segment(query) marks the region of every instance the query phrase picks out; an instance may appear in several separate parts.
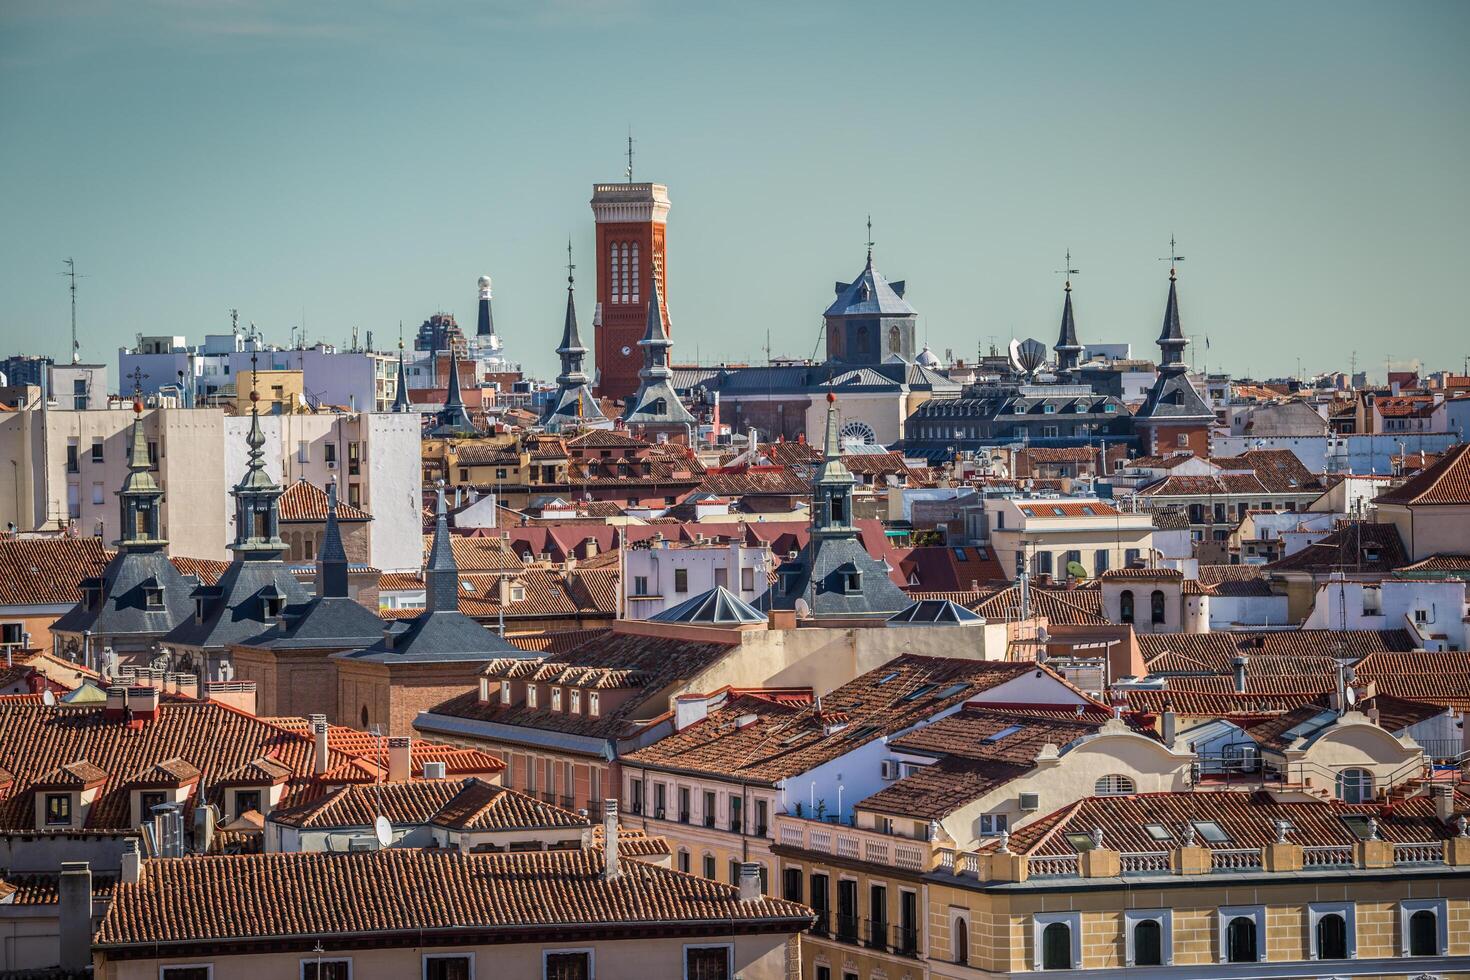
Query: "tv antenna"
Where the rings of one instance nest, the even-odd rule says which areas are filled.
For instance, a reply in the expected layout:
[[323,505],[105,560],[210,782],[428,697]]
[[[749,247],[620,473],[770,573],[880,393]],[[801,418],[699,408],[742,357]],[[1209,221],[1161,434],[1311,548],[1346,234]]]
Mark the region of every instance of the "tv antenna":
[[626,177],[628,183],[633,183],[634,139],[631,134],[631,127],[630,125],[627,137],[627,145],[626,154],[627,156]]
[[69,277],[69,286],[71,310],[71,363],[75,364],[80,361],[79,344],[77,337],[77,278],[88,278],[88,276],[78,274],[75,270],[74,258],[68,257],[62,261],[67,267],[67,271],[58,274]]

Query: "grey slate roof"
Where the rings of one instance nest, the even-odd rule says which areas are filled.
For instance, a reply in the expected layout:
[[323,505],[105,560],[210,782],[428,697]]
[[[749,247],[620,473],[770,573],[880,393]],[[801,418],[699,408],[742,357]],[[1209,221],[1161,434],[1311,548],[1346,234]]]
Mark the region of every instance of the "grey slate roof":
[[[906,608],[913,601],[890,580],[886,566],[870,556],[856,537],[826,538],[813,537],[798,557],[779,566],[777,584],[773,586],[771,604],[778,609],[794,609],[798,600],[805,601],[813,616],[889,616]],[[844,591],[844,572],[860,571],[860,590],[854,594]]]
[[583,369],[583,361],[588,350],[581,341],[575,311],[572,278],[569,274],[568,280],[567,301],[562,339],[557,349],[561,367],[557,380],[560,389],[547,404],[539,423],[549,431],[556,432],[568,423],[596,425],[607,420],[588,386],[588,377]]
[[837,282],[835,286],[836,299],[825,311],[824,316],[917,316],[917,311],[903,299],[905,281],[889,282],[875,269],[870,251],[867,263],[857,279],[849,283]]
[[644,367],[639,371],[640,387],[628,403],[623,419],[629,425],[693,425],[695,420],[691,413],[685,408],[671,384],[673,374],[669,364],[669,351],[672,346],[664,327],[662,299],[657,277],[652,278],[653,301],[649,303],[645,336],[638,342],[644,353]]
[[284,625],[278,623],[250,641],[249,645],[271,649],[359,649],[381,640],[384,622],[378,615],[352,599],[336,596],[317,596],[303,608],[286,610]]
[[203,603],[203,617],[188,616],[164,637],[163,642],[172,645],[221,650],[259,635],[275,624],[275,618],[266,615],[266,599],[280,599],[283,610],[304,606],[311,598],[311,592],[294,577],[285,563],[279,560],[245,560],[237,558],[226,569],[215,586],[197,586],[192,598]]
[[762,613],[725,588],[718,586],[713,589],[699,594],[679,604],[650,617],[651,621],[715,626],[763,623],[767,620]]
[[[101,588],[102,599],[98,608],[88,609],[84,603],[79,603],[60,617],[52,626],[53,631],[80,633],[89,630],[100,636],[128,635],[162,637],[193,614],[192,592],[199,586],[197,580],[181,575],[163,551],[141,552],[120,551],[110,560],[100,576],[81,583]],[[145,601],[144,588],[155,584],[163,588],[163,609],[148,609]]]

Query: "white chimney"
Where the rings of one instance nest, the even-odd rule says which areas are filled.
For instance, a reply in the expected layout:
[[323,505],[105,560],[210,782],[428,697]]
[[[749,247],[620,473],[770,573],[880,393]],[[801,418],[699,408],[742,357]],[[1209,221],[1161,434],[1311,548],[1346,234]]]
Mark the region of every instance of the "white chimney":
[[1166,708],[1162,715],[1162,737],[1166,746],[1172,749],[1175,745],[1177,737],[1177,714],[1170,708]]
[[606,880],[616,879],[620,875],[618,847],[618,804],[616,799],[606,799],[603,804],[604,816],[604,843],[605,865],[603,875]]
[[1453,787],[1445,784],[1434,784],[1430,788],[1434,801],[1436,815],[1438,819],[1447,824],[1453,824],[1455,815],[1454,811],[1455,801]]
[[312,716],[312,730],[314,738],[313,772],[319,776],[328,770],[329,753],[328,748],[328,727],[324,716]]
[[388,739],[388,781],[393,782],[401,782],[410,779],[412,767],[411,762],[411,738],[406,736],[395,736]]
[[129,838],[124,843],[124,850],[121,857],[120,870],[120,877],[122,882],[128,884],[136,884],[141,880],[142,858],[138,840],[134,838]]
[[739,893],[740,902],[758,902],[762,896],[760,881],[760,865],[751,861],[740,864]]

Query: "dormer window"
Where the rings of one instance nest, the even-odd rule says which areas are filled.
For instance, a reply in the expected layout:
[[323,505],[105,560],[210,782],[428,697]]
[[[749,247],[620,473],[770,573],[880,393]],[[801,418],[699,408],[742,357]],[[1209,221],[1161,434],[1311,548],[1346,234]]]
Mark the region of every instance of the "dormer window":
[[283,604],[283,600],[278,597],[266,597],[264,600],[265,618],[274,618],[280,615]]
[[862,592],[861,581],[862,575],[861,571],[854,570],[842,573],[842,583],[844,591],[849,594],[855,594]]
[[553,687],[550,689],[551,697],[551,709],[554,711],[561,711],[562,707],[562,689],[559,687]]
[[529,708],[537,708],[537,687],[533,684],[527,684],[526,703]]
[[503,705],[511,705],[512,695],[511,681],[505,680],[500,683],[500,703]]
[[570,690],[569,694],[570,708],[569,708],[571,714],[581,714],[581,691],[575,688]]
[[521,602],[525,600],[526,596],[526,591],[524,586],[520,585],[513,585],[510,589],[510,600],[513,602]]
[[70,826],[72,822],[73,804],[73,793],[49,793],[45,795],[44,810],[44,817],[45,825],[49,827]]
[[161,609],[164,607],[163,588],[155,585],[144,587],[144,594],[145,604],[148,609]]
[[588,692],[588,714],[592,717],[598,717],[600,714],[599,693],[595,692]]

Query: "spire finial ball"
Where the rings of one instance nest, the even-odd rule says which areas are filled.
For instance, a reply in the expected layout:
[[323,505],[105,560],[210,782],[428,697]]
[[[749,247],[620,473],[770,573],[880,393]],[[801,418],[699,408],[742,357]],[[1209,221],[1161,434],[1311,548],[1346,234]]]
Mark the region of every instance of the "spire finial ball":
[[826,399],[830,405],[830,403],[835,403],[836,400],[834,392],[829,391],[826,396]]
[[259,398],[258,391],[252,390],[249,395],[249,400],[253,403],[258,402]]

